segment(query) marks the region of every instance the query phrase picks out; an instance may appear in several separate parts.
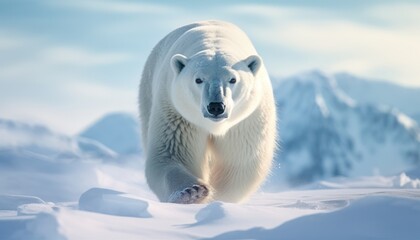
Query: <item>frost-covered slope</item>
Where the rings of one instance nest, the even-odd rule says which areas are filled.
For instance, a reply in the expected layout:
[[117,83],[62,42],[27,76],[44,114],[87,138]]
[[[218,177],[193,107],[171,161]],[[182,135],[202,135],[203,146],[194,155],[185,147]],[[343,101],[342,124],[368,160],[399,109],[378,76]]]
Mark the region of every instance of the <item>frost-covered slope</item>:
[[138,120],[133,114],[125,113],[111,113],[106,115],[94,123],[80,134],[80,136],[98,141],[118,153],[123,155],[132,154],[141,154],[140,131]]
[[0,145],[1,153],[10,152],[10,154],[31,154],[31,153],[57,160],[62,161],[65,159],[96,158],[109,159],[115,158],[116,154],[111,150],[99,142],[84,138],[78,137],[74,138],[53,132],[46,127],[38,124],[32,124],[9,120],[4,119],[0,119]]
[[417,123],[404,114],[395,109],[368,104],[359,103],[344,93],[338,86],[333,76],[328,76],[316,70],[287,78],[277,82],[274,89],[278,105],[279,125],[281,140],[281,148],[277,157],[280,167],[274,169],[271,183],[275,184],[280,179],[285,177],[291,184],[301,184],[332,176],[359,176],[377,174],[394,174],[411,168],[420,164],[420,130]]
[[50,201],[55,200],[69,200],[79,195],[96,180],[95,171],[93,167],[97,162],[113,162],[116,158],[117,154],[100,143],[95,141],[77,137],[73,138],[53,132],[41,125],[24,123],[15,121],[0,119],[0,193],[21,194],[32,194],[43,198]]
[[420,124],[420,88],[410,87],[405,87],[388,82],[376,80],[370,80],[347,73],[338,73],[333,75],[339,87],[348,95],[359,103],[364,104],[382,105],[396,108],[413,118],[417,119]]

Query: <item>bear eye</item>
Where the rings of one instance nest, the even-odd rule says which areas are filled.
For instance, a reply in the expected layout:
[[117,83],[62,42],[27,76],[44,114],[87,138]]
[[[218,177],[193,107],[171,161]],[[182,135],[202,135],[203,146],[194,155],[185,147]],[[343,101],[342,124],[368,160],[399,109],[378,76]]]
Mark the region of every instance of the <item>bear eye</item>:
[[199,84],[203,83],[203,80],[199,78],[196,78],[195,81],[198,85]]
[[233,79],[230,79],[229,83],[233,84],[236,83],[236,78],[231,78]]

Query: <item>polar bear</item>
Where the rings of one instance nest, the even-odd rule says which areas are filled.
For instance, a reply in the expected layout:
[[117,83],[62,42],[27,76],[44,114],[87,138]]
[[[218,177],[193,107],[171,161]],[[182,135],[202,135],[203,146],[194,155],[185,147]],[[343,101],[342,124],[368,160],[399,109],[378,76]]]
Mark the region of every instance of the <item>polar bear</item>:
[[140,83],[139,92],[139,105],[143,147],[146,155],[145,174],[149,186],[161,201],[176,203],[204,203],[215,200],[230,202],[241,202],[258,189],[269,172],[276,144],[276,110],[270,79],[262,61],[246,34],[233,24],[219,21],[205,21],[184,26],[172,31],[157,44],[146,61]]

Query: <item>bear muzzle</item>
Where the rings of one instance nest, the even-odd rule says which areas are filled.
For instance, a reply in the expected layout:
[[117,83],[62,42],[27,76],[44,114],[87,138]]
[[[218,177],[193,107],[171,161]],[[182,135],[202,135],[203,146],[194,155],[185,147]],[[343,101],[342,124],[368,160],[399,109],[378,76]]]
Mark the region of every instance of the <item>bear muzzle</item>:
[[224,103],[220,102],[211,102],[207,107],[208,112],[216,117],[219,115],[223,114],[225,111],[225,107]]
[[227,118],[228,116],[227,112],[225,111],[226,109],[226,105],[222,102],[210,102],[207,106],[207,111],[204,112],[204,117],[216,122],[218,122],[222,120]]

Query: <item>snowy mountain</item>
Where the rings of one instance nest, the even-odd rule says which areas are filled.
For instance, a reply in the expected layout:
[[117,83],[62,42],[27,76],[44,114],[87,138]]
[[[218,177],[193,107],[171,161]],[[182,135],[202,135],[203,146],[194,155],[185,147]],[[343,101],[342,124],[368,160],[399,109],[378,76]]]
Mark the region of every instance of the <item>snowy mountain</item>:
[[403,112],[420,123],[420,88],[406,87],[383,81],[378,80],[366,79],[346,73],[338,73],[334,74],[337,84],[346,94],[361,104],[371,104],[379,106],[386,106],[396,108]]
[[280,141],[281,148],[276,159],[280,166],[274,170],[271,181],[274,185],[279,179],[284,178],[291,184],[299,184],[311,182],[315,180],[335,176],[360,176],[376,174],[394,174],[420,165],[420,130],[416,122],[394,108],[379,106],[368,103],[359,103],[343,92],[337,84],[335,76],[329,76],[317,71],[313,71],[279,80],[275,85],[275,93],[277,100],[279,117]]
[[94,123],[80,134],[82,137],[95,140],[103,144],[119,154],[127,155],[130,154],[141,154],[140,129],[138,119],[133,114],[125,113],[112,113],[107,115],[106,115]]

